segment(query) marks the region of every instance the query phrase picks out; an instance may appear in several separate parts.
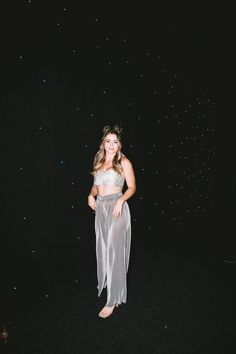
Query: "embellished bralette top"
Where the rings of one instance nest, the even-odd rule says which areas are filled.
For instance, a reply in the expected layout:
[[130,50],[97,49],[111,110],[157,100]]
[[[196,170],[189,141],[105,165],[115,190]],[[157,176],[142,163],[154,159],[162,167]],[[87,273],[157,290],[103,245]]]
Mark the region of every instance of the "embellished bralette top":
[[101,171],[96,172],[94,179],[94,185],[108,185],[106,184],[118,186],[122,188],[123,188],[125,177],[121,175],[117,172],[111,169],[109,169],[105,171],[99,170]]

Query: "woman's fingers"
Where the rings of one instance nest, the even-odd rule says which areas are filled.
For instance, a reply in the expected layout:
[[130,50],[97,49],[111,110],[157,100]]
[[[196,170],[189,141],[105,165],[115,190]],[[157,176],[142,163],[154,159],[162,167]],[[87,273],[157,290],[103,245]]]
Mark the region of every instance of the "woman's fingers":
[[113,216],[116,217],[120,216],[121,214],[121,212],[116,212],[118,213],[114,212],[113,211]]
[[87,205],[93,209],[97,208],[96,207],[96,203],[87,203],[89,204]]

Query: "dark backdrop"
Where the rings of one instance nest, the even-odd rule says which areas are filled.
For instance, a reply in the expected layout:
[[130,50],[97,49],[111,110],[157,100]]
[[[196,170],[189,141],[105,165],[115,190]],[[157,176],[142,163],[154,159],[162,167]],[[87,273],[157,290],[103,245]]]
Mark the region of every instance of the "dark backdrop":
[[[192,8],[146,8],[108,7],[104,8],[80,5],[75,2],[19,2],[3,10],[3,29],[1,77],[1,129],[3,148],[2,168],[3,182],[1,249],[3,273],[3,300],[12,305],[7,307],[5,317],[9,316],[11,306],[17,303],[16,299],[44,296],[56,273],[68,280],[79,278],[79,274],[85,271],[83,256],[94,257],[94,213],[87,207],[87,197],[93,181],[91,175],[93,158],[99,146],[103,126],[107,124],[120,124],[123,128],[123,152],[132,161],[137,181],[137,193],[129,200],[136,243],[144,239],[153,247],[161,241],[175,244],[177,236],[191,249],[197,247],[204,251],[210,245],[213,252],[222,252],[222,256],[232,254],[230,233],[216,233],[221,225],[217,224],[216,207],[216,128],[217,92],[222,80],[221,75],[217,16],[214,12]],[[234,174],[232,166],[226,173],[230,178],[226,187],[231,196],[234,191]],[[226,204],[229,212],[231,210],[229,197]],[[26,285],[29,293],[25,298]],[[226,219],[230,214],[224,210]]]

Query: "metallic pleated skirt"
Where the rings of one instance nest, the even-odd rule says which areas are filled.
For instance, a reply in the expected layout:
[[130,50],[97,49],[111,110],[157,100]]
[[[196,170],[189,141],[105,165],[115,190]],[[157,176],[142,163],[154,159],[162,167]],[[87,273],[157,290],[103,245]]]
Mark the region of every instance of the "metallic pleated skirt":
[[96,249],[98,290],[98,296],[100,297],[103,288],[107,287],[107,299],[106,306],[110,306],[127,302],[127,275],[130,255],[131,237],[131,219],[129,207],[126,201],[122,204],[122,211],[120,216],[114,217],[112,214],[115,203],[124,194],[120,192],[104,196],[97,196],[96,202],[95,219]]

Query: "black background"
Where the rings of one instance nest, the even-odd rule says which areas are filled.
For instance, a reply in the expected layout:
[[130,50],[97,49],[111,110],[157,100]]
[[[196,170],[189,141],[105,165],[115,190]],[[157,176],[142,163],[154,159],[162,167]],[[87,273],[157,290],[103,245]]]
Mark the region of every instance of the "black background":
[[[23,315],[61,286],[70,289],[71,284],[84,277],[89,260],[95,273],[94,213],[87,207],[87,196],[92,185],[91,170],[94,155],[98,148],[103,126],[107,124],[120,124],[124,128],[123,149],[133,164],[137,180],[137,193],[129,201],[135,238],[133,253],[143,243],[149,248],[183,245],[188,254],[196,250],[201,254],[214,254],[220,259],[234,259],[233,230],[235,184],[234,137],[232,113],[233,53],[232,37],[233,27],[229,12],[199,4],[133,5],[114,3],[108,5],[80,4],[76,1],[38,2],[19,1],[3,5],[1,12],[1,102],[2,178],[2,230],[1,234],[2,284],[1,301],[5,304],[2,322],[8,322],[13,329],[16,321],[23,321]],[[189,182],[181,172],[185,170],[190,177],[200,169],[200,163],[207,163],[201,188],[195,191],[197,181],[191,177]],[[207,142],[191,127],[197,123],[197,117],[206,114],[201,126]],[[171,105],[172,101],[183,128],[171,124]],[[184,108],[197,97],[204,101],[200,109],[194,105],[184,117]],[[216,149],[216,121],[220,123],[219,150]],[[186,136],[190,139],[196,138],[196,143],[178,145]],[[169,98],[168,89],[174,84],[174,101]],[[156,129],[157,119],[161,119],[160,129]],[[157,88],[158,100],[151,94]],[[203,201],[200,197],[201,192],[208,198]],[[200,155],[196,158],[192,158],[197,151]],[[187,212],[186,200],[191,211]],[[193,193],[195,202],[189,199]],[[174,200],[174,207],[169,206]],[[184,192],[179,189],[182,184]]]

